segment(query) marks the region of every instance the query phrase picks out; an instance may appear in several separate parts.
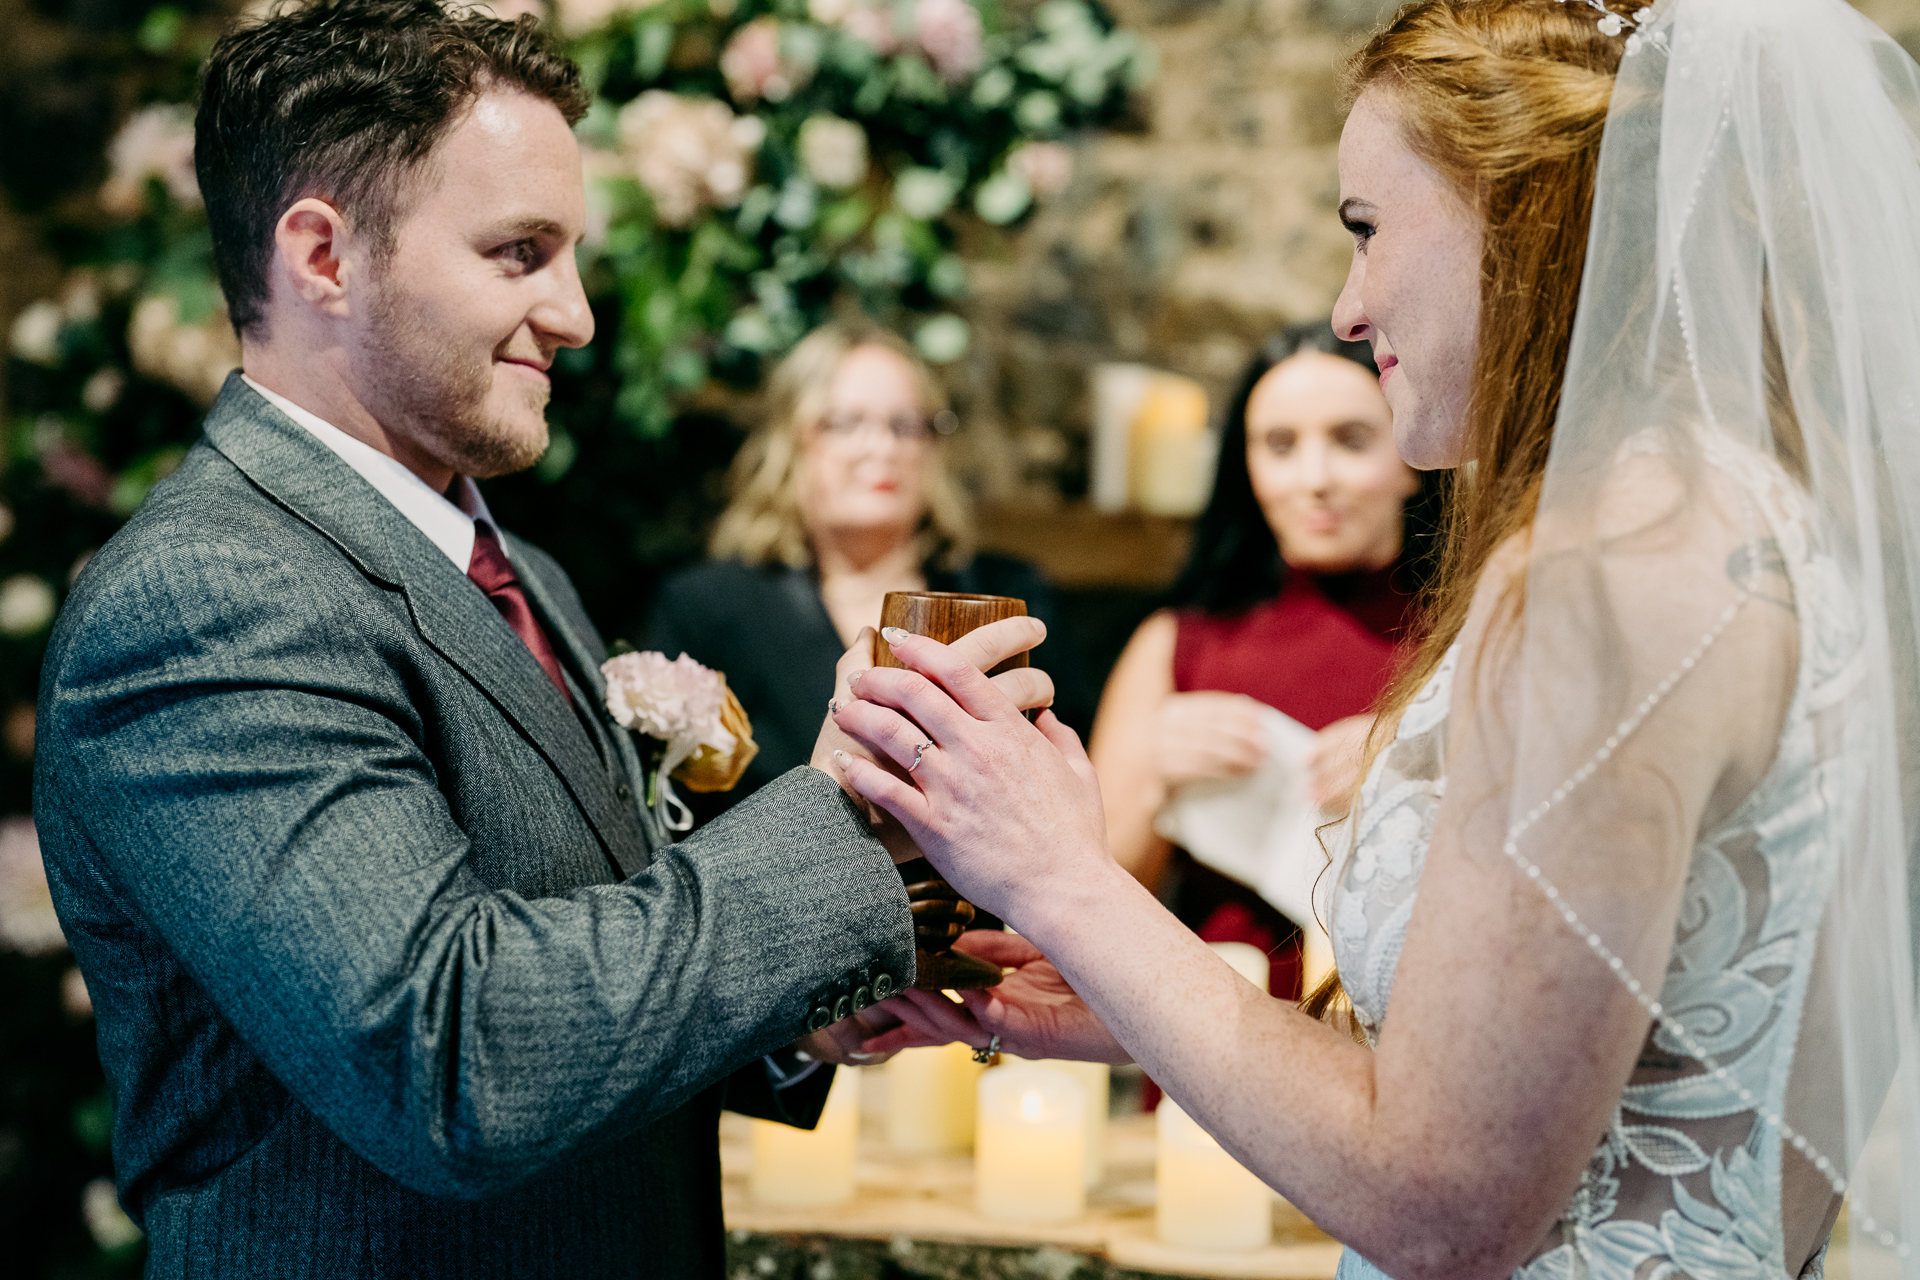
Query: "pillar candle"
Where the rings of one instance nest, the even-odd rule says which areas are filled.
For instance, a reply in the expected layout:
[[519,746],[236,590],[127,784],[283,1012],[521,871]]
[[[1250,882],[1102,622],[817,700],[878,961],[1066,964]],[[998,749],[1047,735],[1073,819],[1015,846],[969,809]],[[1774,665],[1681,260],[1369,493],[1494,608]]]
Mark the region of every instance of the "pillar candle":
[[1156,1113],[1158,1137],[1156,1226],[1160,1241],[1187,1248],[1247,1251],[1261,1248],[1270,1243],[1273,1193],[1170,1099],[1163,1099]]
[[1240,942],[1216,942],[1208,945],[1239,973],[1263,992],[1269,990],[1270,964],[1268,956],[1255,946]]
[[1022,1063],[990,1070],[980,1078],[975,1153],[976,1206],[983,1217],[1034,1223],[1064,1222],[1079,1216],[1085,1208],[1087,1091],[1072,1075],[1053,1065]]
[[[1084,1182],[1090,1188],[1098,1183],[1104,1174],[1105,1139],[1110,1107],[1111,1068],[1108,1064],[1063,1060],[1046,1060],[1045,1064],[1065,1071],[1080,1082],[1087,1095],[1087,1127],[1088,1137]],[[1003,1055],[1008,1062],[1028,1061],[1013,1055]]]
[[1155,371],[1134,414],[1130,435],[1130,491],[1135,506],[1152,515],[1196,517],[1207,504],[1213,474],[1215,441],[1208,429],[1208,401],[1203,387],[1189,378]]
[[973,1060],[971,1047],[961,1042],[933,1048],[904,1049],[882,1068],[886,1077],[885,1130],[888,1144],[894,1151],[912,1154],[967,1150],[973,1145],[977,1087],[985,1067]]
[[753,1161],[749,1183],[752,1197],[759,1204],[776,1207],[794,1207],[839,1204],[852,1198],[854,1190],[854,1162],[859,1113],[859,1071],[843,1067],[838,1069],[823,1112],[815,1129],[808,1131],[758,1119],[751,1121]]

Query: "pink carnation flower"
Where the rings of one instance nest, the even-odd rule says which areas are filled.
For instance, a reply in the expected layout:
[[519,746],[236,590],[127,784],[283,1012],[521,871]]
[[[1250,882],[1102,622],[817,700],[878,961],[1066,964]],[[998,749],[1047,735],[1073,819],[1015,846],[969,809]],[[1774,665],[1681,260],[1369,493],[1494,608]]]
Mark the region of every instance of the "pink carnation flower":
[[668,743],[668,757],[684,755],[703,743],[722,751],[730,751],[736,738],[721,725],[726,701],[725,683],[719,674],[683,654],[671,661],[658,651],[623,654],[604,663],[601,671],[607,683],[606,707],[620,725]]

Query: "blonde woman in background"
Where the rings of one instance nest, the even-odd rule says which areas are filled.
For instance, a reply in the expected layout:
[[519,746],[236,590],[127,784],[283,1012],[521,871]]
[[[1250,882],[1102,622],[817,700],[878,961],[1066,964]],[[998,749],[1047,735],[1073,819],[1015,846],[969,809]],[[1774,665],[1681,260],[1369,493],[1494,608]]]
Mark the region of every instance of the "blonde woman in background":
[[654,607],[646,647],[674,655],[683,652],[724,673],[752,719],[760,752],[735,790],[692,800],[698,818],[708,819],[790,768],[806,763],[834,685],[834,664],[862,627],[877,626],[884,595],[895,590],[961,591],[1022,597],[1053,636],[1033,656],[1055,679],[1057,708],[1069,722],[1085,725],[1092,698],[1060,637],[1053,593],[1031,565],[974,550],[970,504],[945,462],[943,441],[957,426],[943,387],[912,346],[885,328],[858,322],[831,322],[804,338],[770,375],[762,418],[735,460],[730,473],[731,500],[710,537],[710,559],[667,580]]

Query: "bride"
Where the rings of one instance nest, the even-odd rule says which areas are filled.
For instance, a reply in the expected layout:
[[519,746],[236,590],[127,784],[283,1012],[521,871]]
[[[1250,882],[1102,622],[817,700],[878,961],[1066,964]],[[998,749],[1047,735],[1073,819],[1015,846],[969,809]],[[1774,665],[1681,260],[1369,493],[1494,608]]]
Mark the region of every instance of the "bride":
[[1853,1274],[1913,1274],[1920,1185],[1901,1165],[1920,1156],[1907,862],[1920,810],[1920,201],[1920,68],[1840,0],[1424,0],[1404,10],[1352,62],[1355,102],[1340,145],[1341,210],[1356,245],[1335,328],[1374,345],[1402,456],[1418,467],[1456,469],[1455,513],[1427,642],[1380,716],[1364,783],[1334,849],[1329,924],[1358,1039],[1242,982],[1105,855],[1098,792],[1077,740],[1047,714],[1033,728],[974,671],[931,640],[888,633],[907,670],[866,671],[836,720],[900,768],[840,757],[851,786],[898,817],[951,882],[1022,935],[969,934],[967,947],[1015,971],[962,1006],[915,991],[905,1026],[868,1047],[952,1037],[1034,1056],[1138,1061],[1235,1156],[1349,1247],[1343,1277],[1817,1275],[1845,1203]]

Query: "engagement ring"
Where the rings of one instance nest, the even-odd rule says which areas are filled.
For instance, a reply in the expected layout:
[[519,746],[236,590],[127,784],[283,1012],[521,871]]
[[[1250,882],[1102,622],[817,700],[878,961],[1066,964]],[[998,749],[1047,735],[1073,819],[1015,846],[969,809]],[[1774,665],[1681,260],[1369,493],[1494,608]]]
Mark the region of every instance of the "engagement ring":
[[998,1054],[1001,1037],[997,1034],[992,1036],[988,1044],[984,1046],[974,1048],[972,1055],[973,1061],[984,1064],[990,1064]]
[[913,772],[921,762],[925,750],[934,745],[928,740],[916,745],[914,760],[907,768],[908,773]]

